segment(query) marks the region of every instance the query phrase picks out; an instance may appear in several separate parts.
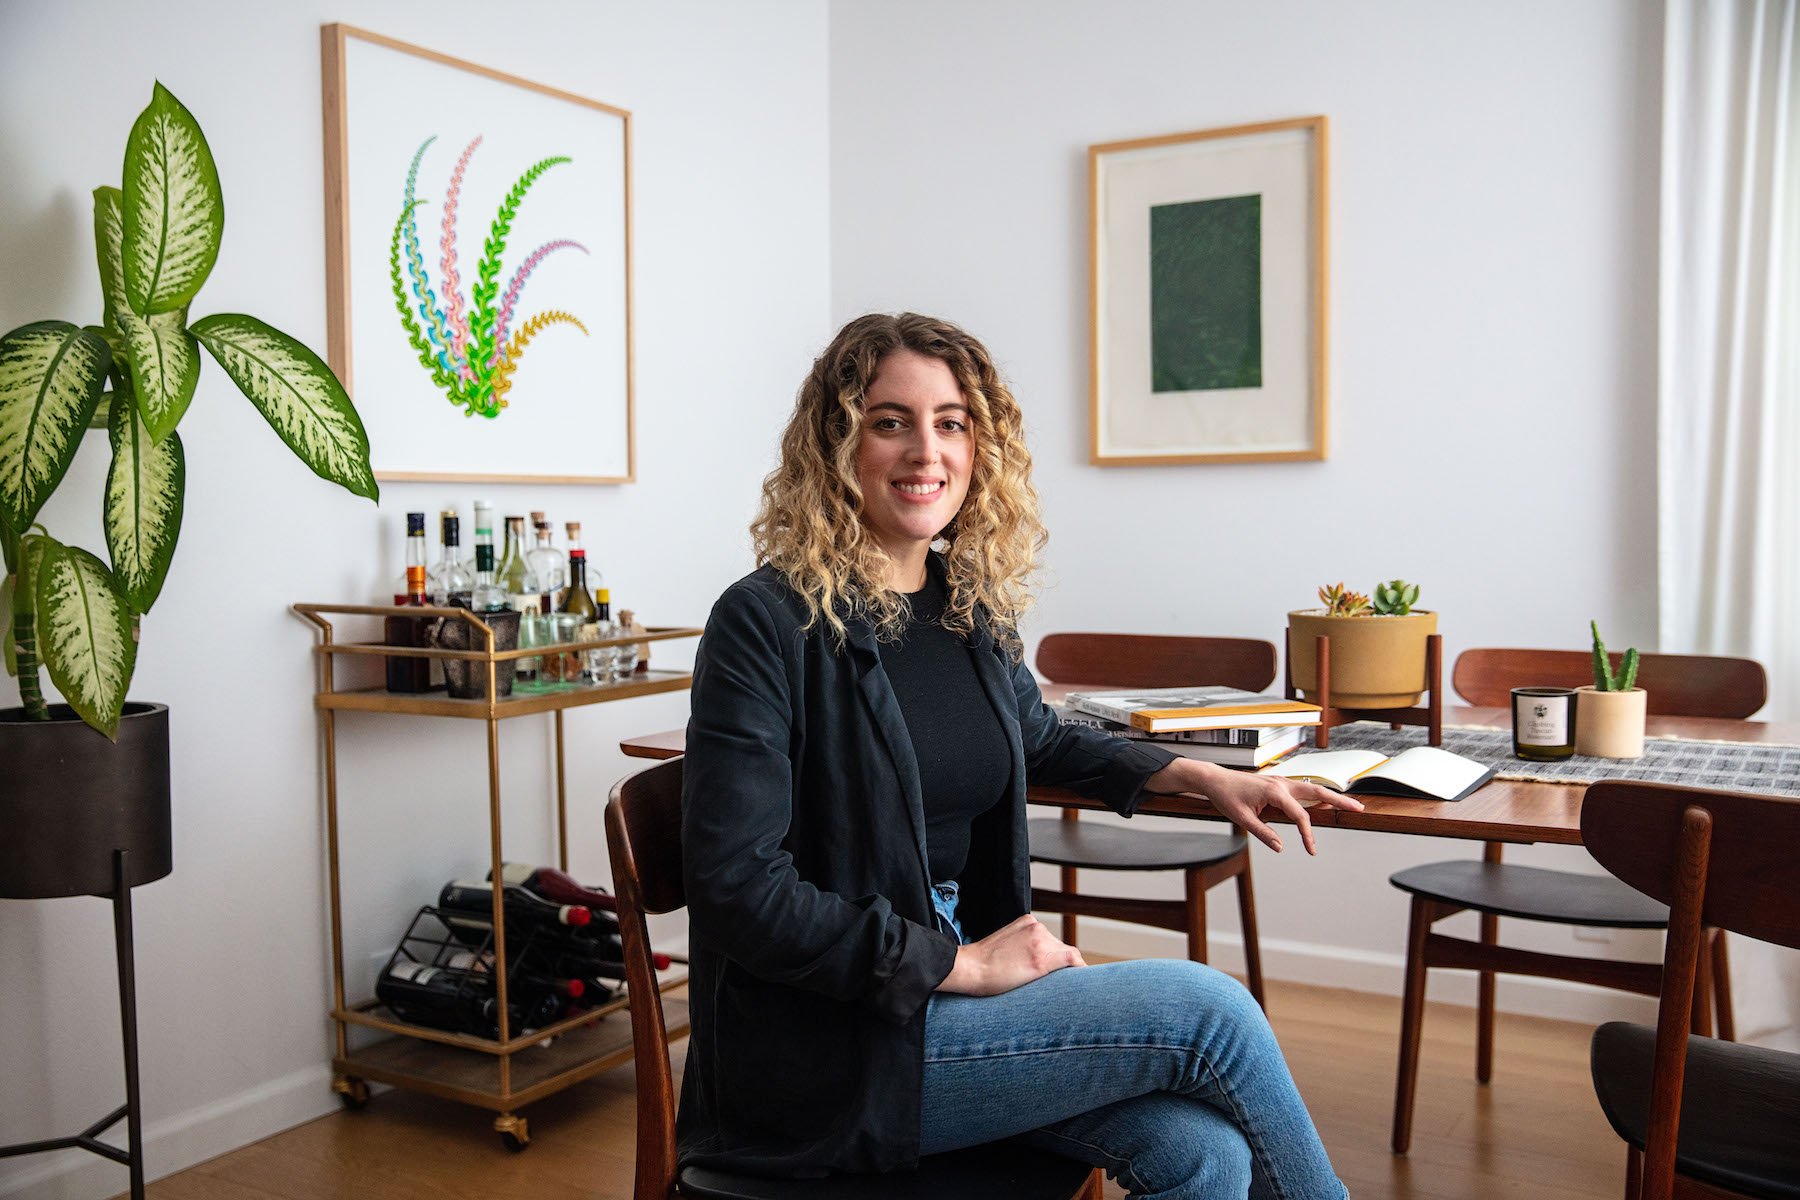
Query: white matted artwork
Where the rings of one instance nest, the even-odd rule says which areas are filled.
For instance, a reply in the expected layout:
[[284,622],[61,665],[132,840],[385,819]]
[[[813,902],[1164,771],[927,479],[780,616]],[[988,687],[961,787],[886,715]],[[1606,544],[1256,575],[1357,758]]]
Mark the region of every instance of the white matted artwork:
[[322,27],[326,145],[327,277],[330,362],[354,397],[368,432],[376,477],[383,480],[621,483],[635,478],[631,327],[630,114],[625,110],[344,25]]
[[1326,457],[1326,117],[1314,117],[1090,146],[1091,360],[1090,461],[1097,465],[1319,460]]

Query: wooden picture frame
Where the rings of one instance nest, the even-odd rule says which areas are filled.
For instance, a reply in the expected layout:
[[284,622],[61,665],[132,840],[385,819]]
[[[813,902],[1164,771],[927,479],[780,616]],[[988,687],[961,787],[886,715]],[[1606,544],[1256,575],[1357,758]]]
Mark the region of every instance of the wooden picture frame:
[[378,480],[555,484],[626,483],[635,480],[635,423],[632,339],[631,114],[624,109],[335,22],[321,27],[330,363],[358,403]]
[[1090,462],[1098,466],[1323,460],[1327,452],[1327,118],[1310,117],[1089,146],[1090,221]]

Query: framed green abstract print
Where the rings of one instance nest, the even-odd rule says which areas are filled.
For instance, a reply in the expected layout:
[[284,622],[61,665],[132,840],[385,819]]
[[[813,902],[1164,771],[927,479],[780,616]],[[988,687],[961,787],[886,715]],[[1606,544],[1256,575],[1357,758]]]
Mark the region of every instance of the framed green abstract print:
[[322,27],[329,359],[363,414],[378,480],[623,484],[634,479],[630,187],[631,115],[624,109],[361,30],[333,23]]
[[1090,462],[1099,465],[1318,460],[1326,457],[1327,120],[1315,117],[1101,144],[1089,147],[1091,355]]

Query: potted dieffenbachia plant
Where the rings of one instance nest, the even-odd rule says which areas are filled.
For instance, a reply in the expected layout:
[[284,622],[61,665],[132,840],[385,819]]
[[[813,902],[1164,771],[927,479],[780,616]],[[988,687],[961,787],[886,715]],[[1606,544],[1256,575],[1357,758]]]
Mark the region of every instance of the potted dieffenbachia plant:
[[[56,852],[32,841],[34,821],[54,835],[75,826],[128,823],[142,816],[120,791],[159,791],[165,858],[167,820],[167,710],[159,704],[126,704],[142,617],[151,610],[170,568],[182,516],[185,463],[178,427],[195,393],[204,354],[217,364],[299,458],[320,476],[370,500],[377,497],[366,433],[346,391],[327,365],[306,346],[254,317],[232,312],[195,317],[192,306],[220,252],[225,213],[217,170],[203,132],[187,109],[159,82],[126,141],[121,186],[94,190],[93,224],[104,311],[95,325],[48,319],[21,326],[0,338],[0,543],[7,572],[0,593],[6,667],[18,679],[21,707],[0,711],[0,818],[9,832],[0,842],[0,896],[75,894],[106,888],[52,889]],[[105,428],[112,461],[101,497],[107,558],[66,543],[38,522],[39,513],[63,480],[89,429]],[[46,670],[67,705],[46,703],[39,671]],[[114,813],[83,817],[79,808],[89,802]]]

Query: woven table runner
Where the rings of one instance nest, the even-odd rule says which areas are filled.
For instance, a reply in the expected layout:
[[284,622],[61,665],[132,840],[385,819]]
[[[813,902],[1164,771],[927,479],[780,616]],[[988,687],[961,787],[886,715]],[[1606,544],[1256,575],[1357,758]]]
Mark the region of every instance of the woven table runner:
[[[1514,758],[1510,730],[1447,726],[1443,728],[1442,748],[1496,768],[1497,778],[1584,785],[1604,779],[1638,780],[1729,790],[1800,796],[1800,746],[1722,742],[1665,737],[1645,737],[1645,754],[1639,759],[1620,760],[1581,756],[1547,763]],[[1422,726],[1393,730],[1383,723],[1357,722],[1330,730],[1330,749],[1372,750],[1387,756],[1428,742]]]

